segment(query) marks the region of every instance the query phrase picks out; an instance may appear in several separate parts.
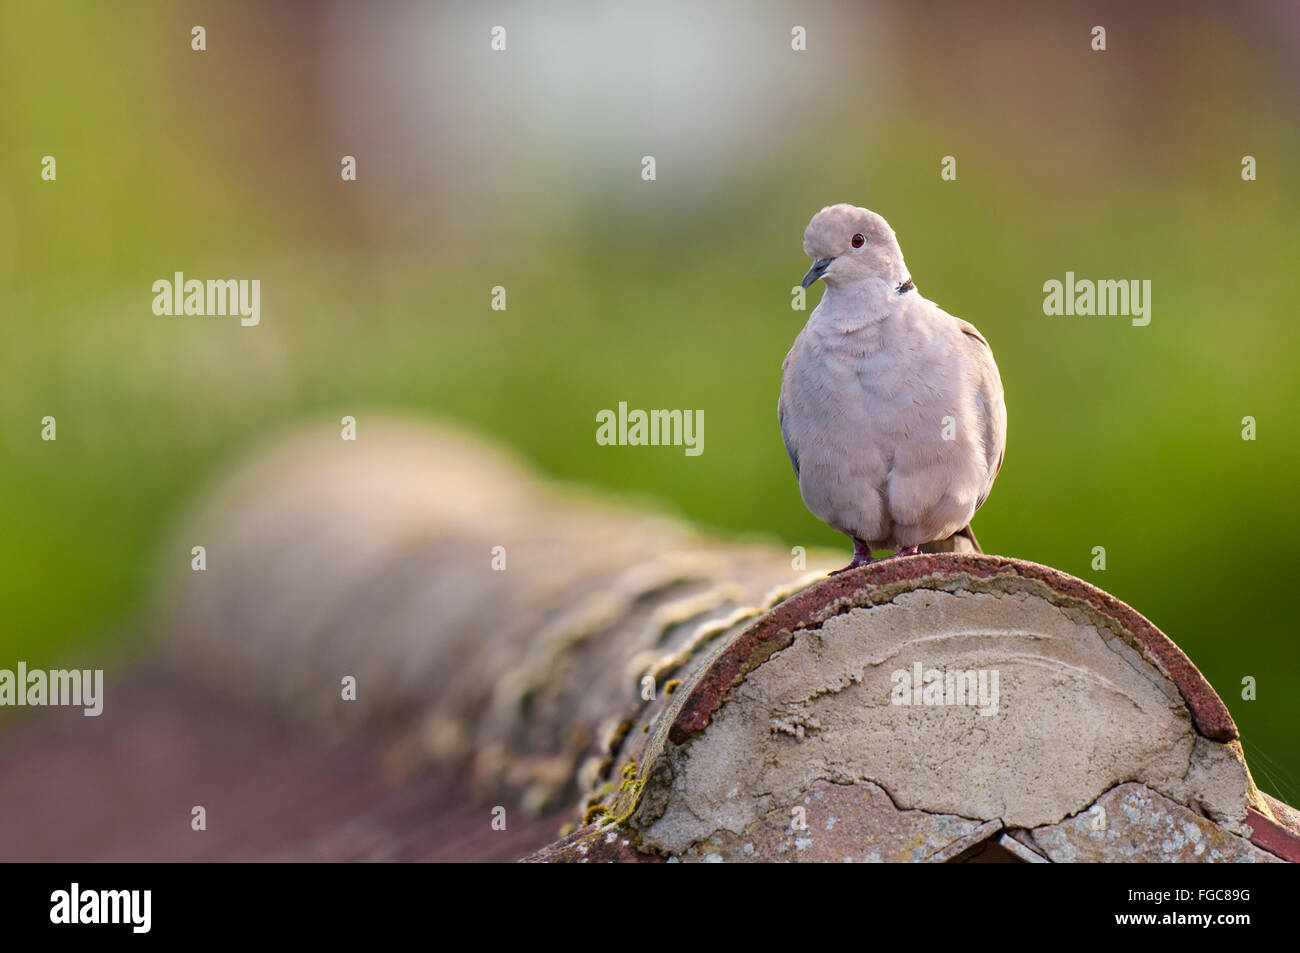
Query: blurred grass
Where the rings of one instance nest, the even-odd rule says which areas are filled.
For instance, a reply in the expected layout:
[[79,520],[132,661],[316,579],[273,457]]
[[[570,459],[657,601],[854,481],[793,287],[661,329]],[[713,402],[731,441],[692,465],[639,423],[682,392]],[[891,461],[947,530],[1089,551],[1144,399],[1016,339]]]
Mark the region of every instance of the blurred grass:
[[[532,171],[536,199],[498,226],[482,222],[472,242],[357,239],[332,160],[312,165],[310,142],[286,156],[268,130],[278,110],[209,89],[223,81],[216,55],[185,69],[212,71],[169,88],[184,48],[167,56],[184,15],[123,21],[111,7],[85,4],[74,27],[51,12],[9,5],[0,16],[0,72],[7,112],[0,195],[0,450],[0,658],[48,665],[75,652],[128,648],[142,636],[152,570],[171,536],[179,512],[251,446],[303,418],[335,420],[376,407],[449,416],[497,435],[555,477],[633,491],[723,533],[763,533],[788,545],[848,546],[803,509],[774,418],[782,358],[807,315],[789,309],[790,292],[807,266],[799,248],[803,224],[822,204],[848,200],[876,208],[894,224],[921,293],[979,326],[993,345],[1007,390],[1010,435],[1005,467],[975,527],[987,550],[1051,564],[1114,592],[1172,635],[1226,699],[1248,743],[1270,753],[1276,793],[1298,800],[1294,691],[1300,663],[1290,598],[1297,513],[1296,261],[1300,259],[1300,143],[1294,120],[1262,100],[1237,98],[1238,109],[1152,117],[1162,135],[1134,142],[1117,135],[1085,145],[1036,133],[1031,123],[997,127],[951,103],[921,112],[903,102],[870,125],[843,123],[737,163],[734,181],[687,217],[673,203],[674,177],[558,209],[547,206],[546,183],[582,173],[578,152]],[[262,327],[243,330],[235,320],[154,317],[149,284],[174,271],[262,278]],[[1151,278],[1154,319],[1142,329],[1121,318],[1044,317],[1041,284],[1070,270],[1080,277]],[[631,406],[704,409],[705,454],[689,459],[679,449],[598,447],[594,414],[623,400]],[[940,182],[937,159],[960,140],[958,181]],[[1261,181],[1240,181],[1239,156],[1260,155]],[[39,159],[58,156],[58,183],[39,182]],[[43,415],[58,417],[58,442],[38,440]],[[489,310],[490,287],[508,287],[508,311]],[[1240,440],[1241,417],[1257,417],[1259,440]],[[1242,677],[1259,679],[1259,701],[1240,699]],[[1090,569],[1096,545],[1107,548],[1107,571]],[[1270,79],[1243,73],[1242,89]],[[177,117],[191,106],[204,122]]]

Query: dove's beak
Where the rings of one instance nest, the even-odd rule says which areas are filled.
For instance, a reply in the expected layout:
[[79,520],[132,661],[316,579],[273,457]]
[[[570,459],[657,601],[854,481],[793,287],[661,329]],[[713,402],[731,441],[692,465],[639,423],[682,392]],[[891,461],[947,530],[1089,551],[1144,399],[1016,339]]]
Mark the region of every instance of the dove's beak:
[[833,258],[822,258],[814,261],[812,266],[805,275],[802,280],[801,285],[805,289],[811,284],[820,278],[830,266],[835,259]]

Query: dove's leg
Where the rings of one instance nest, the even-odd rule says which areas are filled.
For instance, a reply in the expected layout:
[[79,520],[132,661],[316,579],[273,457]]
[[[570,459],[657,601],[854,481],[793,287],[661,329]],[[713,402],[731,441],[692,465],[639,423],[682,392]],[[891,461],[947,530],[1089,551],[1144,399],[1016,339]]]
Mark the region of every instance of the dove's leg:
[[858,567],[872,562],[871,550],[869,545],[856,537],[852,537],[854,545],[854,553],[853,558],[849,565],[842,568],[831,573],[832,576]]

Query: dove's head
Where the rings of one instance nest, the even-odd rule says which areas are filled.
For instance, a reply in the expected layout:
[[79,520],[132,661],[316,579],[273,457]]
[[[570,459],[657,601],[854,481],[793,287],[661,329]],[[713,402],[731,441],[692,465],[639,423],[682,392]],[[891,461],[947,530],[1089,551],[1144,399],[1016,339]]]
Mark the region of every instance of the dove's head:
[[910,279],[895,234],[883,217],[867,209],[842,203],[823,208],[811,220],[804,234],[803,249],[815,262],[802,281],[804,289],[821,277],[830,288],[874,278],[897,286]]

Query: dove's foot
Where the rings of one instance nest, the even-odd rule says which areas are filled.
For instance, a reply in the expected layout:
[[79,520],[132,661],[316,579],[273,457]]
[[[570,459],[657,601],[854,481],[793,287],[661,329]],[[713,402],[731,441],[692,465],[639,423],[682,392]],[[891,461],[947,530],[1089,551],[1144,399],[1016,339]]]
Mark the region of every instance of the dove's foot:
[[856,538],[853,538],[854,546],[854,553],[852,561],[846,566],[839,570],[834,571],[829,575],[836,575],[873,562],[870,545]]
[[910,546],[894,552],[891,556],[883,558],[893,558],[917,555],[920,549],[916,546]]

